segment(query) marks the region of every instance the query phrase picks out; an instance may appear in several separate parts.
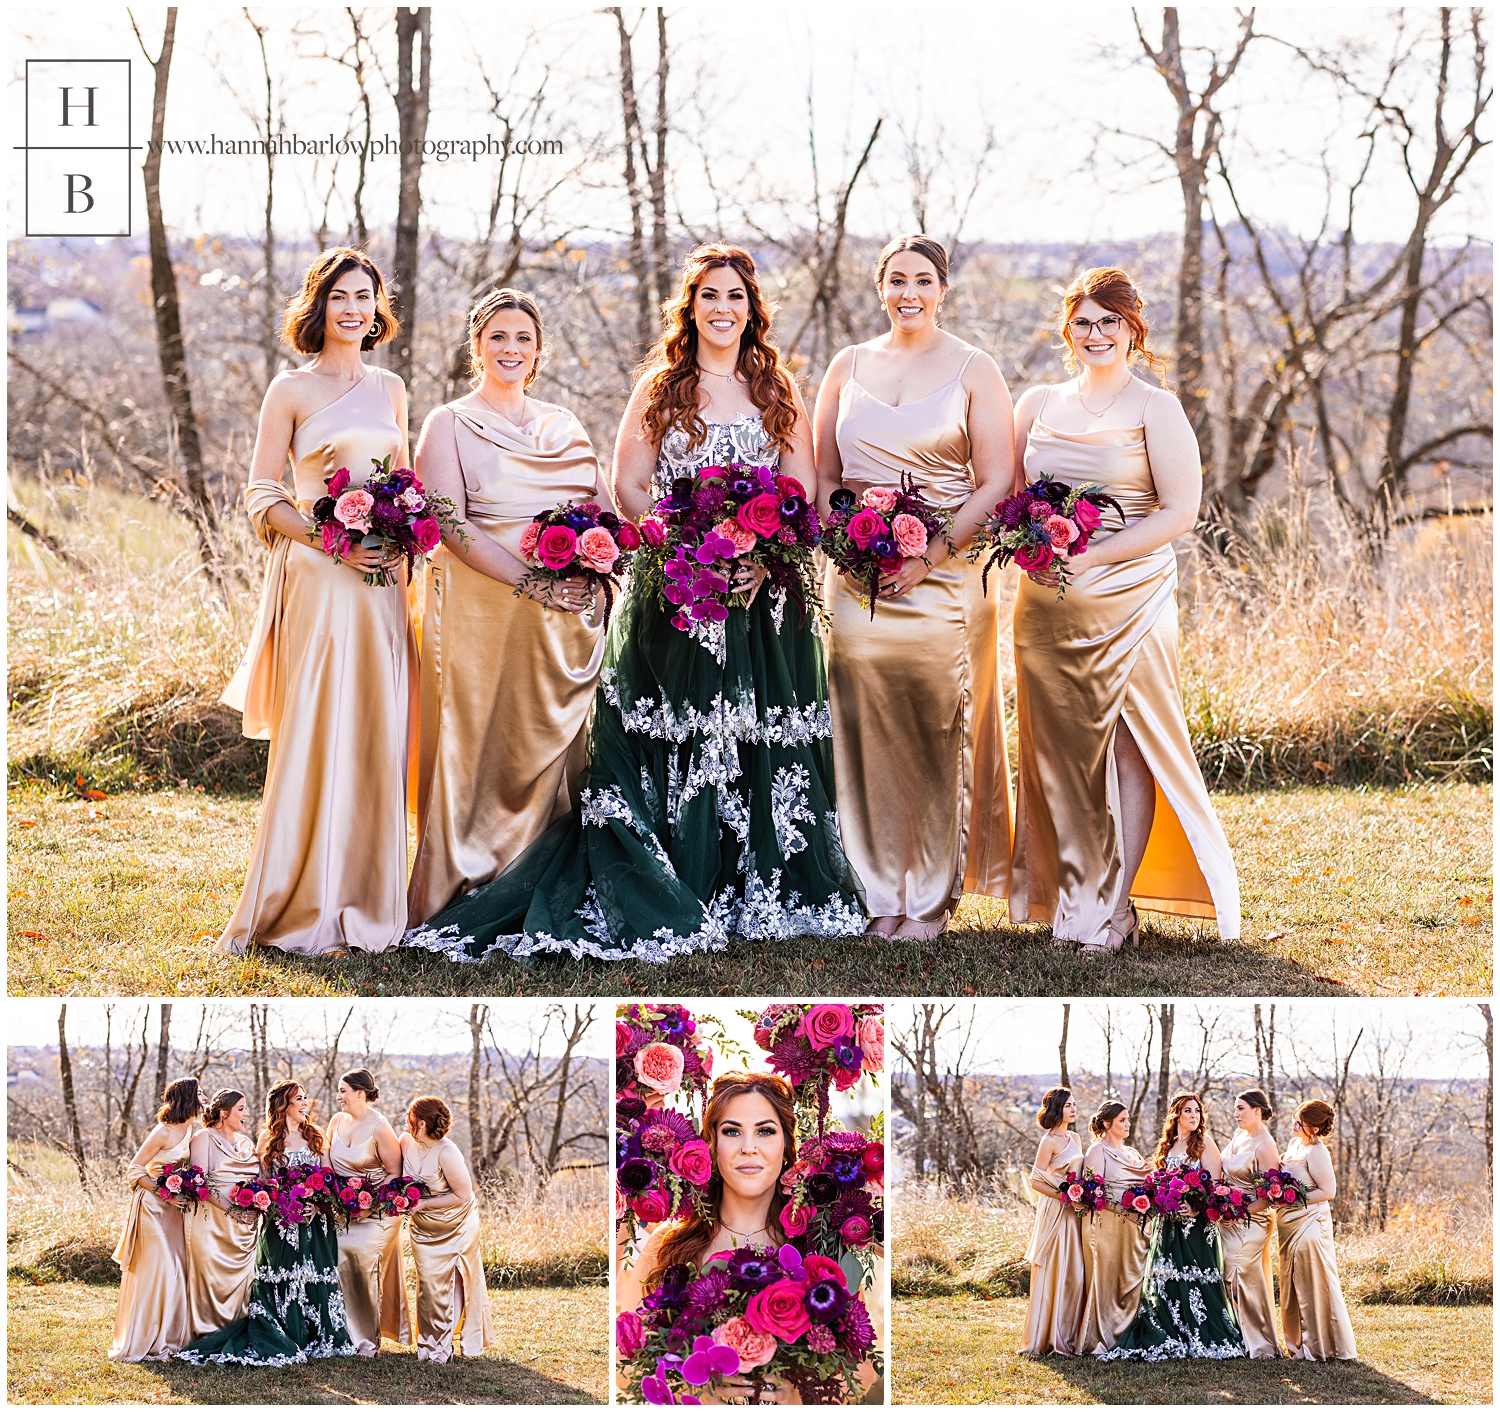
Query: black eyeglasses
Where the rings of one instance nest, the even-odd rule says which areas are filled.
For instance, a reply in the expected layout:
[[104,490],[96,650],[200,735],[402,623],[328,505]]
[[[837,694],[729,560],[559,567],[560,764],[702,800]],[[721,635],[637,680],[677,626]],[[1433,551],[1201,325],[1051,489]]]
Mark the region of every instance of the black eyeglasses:
[[1107,315],[1097,320],[1091,320],[1079,317],[1069,321],[1068,328],[1076,338],[1087,338],[1096,327],[1100,333],[1107,336],[1112,336],[1120,331],[1124,323],[1123,319],[1116,315]]

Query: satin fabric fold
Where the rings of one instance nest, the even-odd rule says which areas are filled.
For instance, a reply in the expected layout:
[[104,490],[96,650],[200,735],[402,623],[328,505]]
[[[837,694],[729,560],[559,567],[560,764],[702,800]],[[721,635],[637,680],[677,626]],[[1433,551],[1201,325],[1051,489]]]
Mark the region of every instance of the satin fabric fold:
[[[936,922],[968,891],[1003,898],[1009,883],[1011,813],[998,656],[998,609],[982,592],[980,568],[959,555],[938,565],[908,595],[880,601],[873,616],[830,563],[824,580],[831,623],[828,640],[829,687],[839,816],[846,855],[864,887],[868,914]],[[859,495],[871,487],[898,487],[908,473],[929,502],[948,511],[960,508],[974,489],[967,429],[968,403],[960,376],[929,397],[896,409],[878,401],[851,376],[840,394],[837,429],[844,487]]]
[[[1276,1222],[1279,1256],[1280,1293],[1282,1329],[1289,1356],[1313,1361],[1354,1359],[1358,1356],[1355,1338],[1342,1292],[1337,1265],[1331,1203],[1278,1208]],[[1283,1167],[1305,1186],[1315,1186],[1306,1163],[1306,1149],[1295,1141],[1283,1157]]]
[[160,1151],[146,1167],[131,1164],[126,1174],[131,1190],[126,1220],[112,1257],[121,1268],[120,1292],[108,1356],[111,1360],[130,1362],[168,1359],[190,1340],[182,1212],[178,1208],[161,1200],[155,1193],[135,1186],[136,1180],[158,1178],[165,1166],[186,1162],[190,1143],[190,1132],[180,1142]]
[[[1056,1198],[1042,1196],[1038,1203],[1026,1256],[1031,1268],[1028,1304],[1019,1352],[1036,1356],[1054,1353],[1069,1355],[1080,1353],[1087,1296],[1085,1248],[1080,1216]],[[1075,1134],[1069,1133],[1069,1142],[1048,1169],[1033,1168],[1033,1173],[1056,1185],[1082,1162],[1082,1148]]]
[[[578,803],[575,784],[586,762],[586,726],[604,650],[601,610],[591,618],[551,610],[469,567],[440,547],[425,573],[418,783],[418,844],[408,889],[408,927],[420,926],[459,897],[488,882]],[[600,495],[598,464],[584,430],[570,412],[543,404],[529,433],[498,416],[450,405],[464,482],[470,532],[485,533],[520,558],[519,536],[535,515],[570,499],[581,504]]]
[[1088,1237],[1089,1275],[1080,1351],[1088,1355],[1110,1351],[1133,1322],[1139,1308],[1149,1246],[1143,1227],[1116,1212],[1123,1189],[1138,1179],[1123,1172],[1123,1164],[1144,1165],[1138,1151],[1125,1147],[1118,1155],[1101,1145],[1084,1165],[1103,1179],[1109,1207],[1089,1222]]
[[[434,1209],[424,1200],[406,1221],[417,1288],[410,1322],[415,1327],[418,1361],[448,1362],[455,1354],[477,1358],[495,1339],[481,1255],[481,1227],[477,1200],[472,1197],[458,1206]],[[441,1171],[442,1148],[457,1148],[446,1138],[424,1156],[413,1147],[406,1152],[402,1175],[421,1180],[433,1196],[452,1191]]]
[[[1116,723],[1125,720],[1157,785],[1155,819],[1131,895],[1141,908],[1216,919],[1222,939],[1240,936],[1240,896],[1234,862],[1193,753],[1182,702],[1175,555],[1168,544],[1130,561],[1077,568],[1063,598],[1020,574],[1013,623],[1017,679],[1018,795],[1010,906],[1013,921],[1047,921],[1057,938],[1095,945],[1107,940],[1110,920],[1123,905],[1124,881],[1120,857],[1118,780],[1113,751]],[[1029,482],[1045,473],[1067,485],[1098,482],[1121,503],[1127,525],[1138,521],[1158,506],[1143,426],[1075,434],[1056,432],[1037,419],[1028,437],[1024,467]],[[1119,530],[1119,517],[1110,509],[1096,542]]]
[[[270,506],[293,498],[277,482],[257,481],[247,491],[247,505],[259,536],[272,547],[258,620],[246,657],[222,699],[245,714],[245,734],[271,741],[262,809],[242,895],[217,949],[240,954],[254,942],[306,955],[350,948],[379,951],[398,944],[405,927],[407,767],[416,743],[416,646],[403,583],[376,588],[311,545],[274,533],[265,522]],[[344,466],[356,487],[370,477],[374,461],[399,454],[403,438],[379,372],[371,369],[356,386],[298,426],[291,445],[297,504],[304,514],[325,491],[324,478]]]
[[[1281,1357],[1276,1331],[1277,1324],[1272,1277],[1272,1250],[1275,1222],[1269,1209],[1254,1214],[1249,1221],[1220,1227],[1225,1281],[1250,1358],[1270,1359]],[[1224,1182],[1253,1197],[1256,1180],[1261,1171],[1253,1151],[1236,1153],[1222,1152]]]
[[[382,1335],[404,1345],[411,1341],[405,1294],[401,1247],[401,1221],[391,1215],[348,1222],[338,1230],[338,1272],[348,1332],[358,1354],[379,1353]],[[373,1136],[356,1149],[346,1145],[338,1135],[330,1136],[329,1161],[336,1175],[363,1177],[377,1188],[388,1180]]]
[[[207,1200],[189,1204],[183,1220],[186,1261],[186,1287],[191,1340],[234,1322],[246,1313],[251,1279],[254,1273],[258,1232],[256,1222],[239,1219]],[[216,1194],[226,1198],[232,1185],[260,1176],[260,1165],[253,1145],[242,1133],[231,1151],[215,1133],[209,1132],[208,1161],[203,1165]]]

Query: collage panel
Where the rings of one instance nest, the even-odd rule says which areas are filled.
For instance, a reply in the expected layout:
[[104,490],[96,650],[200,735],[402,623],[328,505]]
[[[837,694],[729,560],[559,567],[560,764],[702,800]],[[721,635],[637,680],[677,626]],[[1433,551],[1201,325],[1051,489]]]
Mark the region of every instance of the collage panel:
[[13,1403],[602,1403],[608,1401],[608,1068],[603,1007],[590,1002],[472,1001],[65,1002],[10,1001],[7,1042],[8,1397]]
[[1266,1000],[891,1002],[892,1399],[895,1404],[1209,1403],[1489,1403],[1492,1399],[1492,1021],[1487,1003]]
[[616,1019],[614,1316],[616,1400],[625,1403],[883,1403],[887,1401],[888,1295],[885,1213],[885,1021],[883,1004],[867,1001],[714,1000],[622,1002]]

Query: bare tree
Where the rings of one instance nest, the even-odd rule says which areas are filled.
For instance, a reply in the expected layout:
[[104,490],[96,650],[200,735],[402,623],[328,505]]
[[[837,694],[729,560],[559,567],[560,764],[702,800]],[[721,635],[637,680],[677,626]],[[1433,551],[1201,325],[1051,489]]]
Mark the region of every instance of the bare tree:
[[1061,1036],[1059,1046],[1059,1053],[1060,1085],[1065,1088],[1071,1087],[1067,1059],[1067,1046],[1071,1005],[1066,1003],[1062,1006],[1063,1014]]
[[419,257],[420,180],[431,93],[431,7],[399,7],[396,12],[397,36],[397,88],[394,96],[399,122],[400,145],[400,180],[391,285],[393,311],[402,326],[394,345],[393,367],[410,389],[416,336]]
[[261,248],[262,268],[262,290],[261,347],[263,363],[263,388],[268,387],[277,370],[280,354],[280,309],[275,267],[276,240],[273,220],[276,135],[273,80],[266,45],[267,26],[257,22],[246,7],[243,12],[257,39],[264,80],[264,119],[256,118],[264,140],[266,190]]
[[84,1156],[83,1139],[76,1105],[72,1064],[67,1042],[66,1027],[67,1004],[60,1005],[58,1021],[59,1053],[59,1069],[71,1151],[78,1173],[81,1185],[87,1190],[88,1179]]
[[1493,1187],[1493,1144],[1494,1030],[1491,1006],[1486,1002],[1477,1006],[1485,1022],[1484,1046],[1486,1055],[1483,1124],[1487,1179]]
[[172,1004],[164,1002],[159,1007],[159,1032],[154,1092],[150,1095],[151,1101],[161,1103],[168,1081],[170,1050],[170,1036]]
[[1275,1018],[1276,1007],[1273,1002],[1264,1010],[1260,1003],[1253,1006],[1255,1056],[1256,1060],[1258,1085],[1265,1093],[1274,1112],[1276,1087]]
[[1155,1111],[1155,1126],[1159,1132],[1166,1120],[1169,1105],[1172,1076],[1172,1048],[1175,1023],[1175,1005],[1160,1004],[1158,1021],[1160,1031],[1158,1080]]

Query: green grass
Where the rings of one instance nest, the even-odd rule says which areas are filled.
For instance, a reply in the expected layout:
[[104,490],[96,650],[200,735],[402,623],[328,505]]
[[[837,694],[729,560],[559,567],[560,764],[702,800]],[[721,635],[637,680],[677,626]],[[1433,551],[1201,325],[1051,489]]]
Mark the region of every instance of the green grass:
[[379,1358],[324,1360],[284,1369],[198,1368],[176,1363],[115,1364],[107,1358],[118,1290],[74,1283],[33,1284],[13,1277],[8,1282],[8,1393],[12,1403],[403,1404],[434,1402],[479,1404],[600,1403],[608,1400],[607,1295],[602,1288],[489,1291],[497,1343],[480,1358],[440,1365],[418,1362],[414,1351],[386,1341]]
[[240,958],[216,955],[212,945],[237,899],[259,810],[258,797],[181,789],[119,795],[97,802],[28,782],[9,789],[9,984],[11,994],[161,995],[652,994],[847,994],[1188,995],[1488,994],[1491,989],[1491,789],[1470,783],[1399,788],[1302,787],[1214,796],[1239,868],[1244,906],[1243,940],[1220,944],[1211,924],[1147,913],[1140,951],[1093,958],[1056,950],[1036,931],[1009,928],[1001,902],[967,898],[950,933],[932,944],[802,939],[772,946],[742,943],[723,954],[682,958],[664,967],[542,958],[525,967],[503,958],[463,967],[421,952],[308,960],[260,950]]
[[893,1403],[991,1403],[1364,1404],[1399,1403],[1481,1404],[1492,1401],[1492,1310],[1487,1306],[1452,1308],[1377,1306],[1350,1306],[1360,1358],[1344,1364],[1253,1360],[1170,1362],[1152,1365],[1100,1363],[1090,1358],[1028,1358],[1016,1353],[1027,1307],[1024,1298],[896,1299],[892,1312]]

